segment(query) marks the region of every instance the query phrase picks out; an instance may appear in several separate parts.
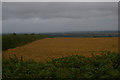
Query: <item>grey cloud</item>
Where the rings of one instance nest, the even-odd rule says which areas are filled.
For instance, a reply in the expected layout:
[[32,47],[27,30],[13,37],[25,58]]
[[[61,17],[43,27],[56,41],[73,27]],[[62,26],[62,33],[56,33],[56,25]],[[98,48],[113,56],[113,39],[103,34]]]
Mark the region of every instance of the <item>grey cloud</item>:
[[35,2],[30,3],[28,2],[18,3],[12,2],[14,3],[3,3],[3,32],[55,32],[74,31],[79,31],[86,30],[84,31],[91,30],[117,30],[117,25],[118,3],[116,2],[101,2],[103,3],[97,2],[74,2],[65,2],[53,3],[45,2],[33,3]]
[[76,3],[77,2],[73,3],[57,3],[53,2],[55,3],[3,3],[3,20],[6,19],[4,20],[11,19],[23,19],[36,18],[36,17],[44,19],[55,18],[81,18],[96,17],[112,15],[118,13],[116,12],[117,10],[117,3],[94,3],[96,2],[92,3],[85,3],[81,2],[80,4],[80,2]]

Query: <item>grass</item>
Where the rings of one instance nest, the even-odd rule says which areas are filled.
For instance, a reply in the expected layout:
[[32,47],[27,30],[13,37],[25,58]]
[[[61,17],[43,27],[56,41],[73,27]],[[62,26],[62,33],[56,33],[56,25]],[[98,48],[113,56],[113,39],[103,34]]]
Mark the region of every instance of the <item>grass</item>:
[[63,79],[68,78],[74,80],[92,79],[96,80],[109,79],[116,79],[120,77],[120,54],[114,52],[110,53],[111,52],[108,52],[104,53],[100,56],[96,56],[93,54],[92,53],[92,57],[86,57],[78,55],[73,55],[69,57],[64,57],[56,59],[53,59],[45,63],[39,62],[35,62],[34,60],[24,61],[23,62],[22,56],[20,60],[15,56],[14,58],[7,59],[3,59],[3,71],[2,75],[3,79],[10,78],[10,79],[25,78],[34,79],[32,78],[46,79],[50,79],[65,80]]
[[8,49],[18,47],[16,46],[21,46],[25,44],[29,43],[38,39],[41,39],[49,36],[45,35],[33,34],[29,35],[31,34],[28,35],[28,34],[21,35],[23,34],[19,35],[14,34],[10,34],[8,35],[3,35],[2,38],[2,49],[3,51]]

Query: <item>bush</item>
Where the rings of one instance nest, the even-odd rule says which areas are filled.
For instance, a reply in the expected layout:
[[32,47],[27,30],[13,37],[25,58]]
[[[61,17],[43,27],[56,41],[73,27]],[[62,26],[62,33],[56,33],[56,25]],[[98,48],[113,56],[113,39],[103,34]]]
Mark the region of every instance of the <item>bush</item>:
[[35,33],[31,33],[31,35],[35,35]]
[[101,55],[102,56],[97,56],[93,55],[93,57],[87,57],[76,55],[74,55],[70,57],[64,57],[56,59],[52,59],[51,61],[45,63],[39,62],[38,63],[33,60],[29,61],[23,61],[22,58],[18,60],[18,59],[15,55],[15,58],[5,59],[3,59],[3,73],[2,77],[5,78],[32,78],[49,79],[54,79],[63,80],[67,78],[73,80],[91,79],[97,80],[110,79],[119,79],[120,73],[120,54],[116,53],[113,52],[113,53],[108,52]]
[[13,35],[16,35],[16,33],[13,33]]

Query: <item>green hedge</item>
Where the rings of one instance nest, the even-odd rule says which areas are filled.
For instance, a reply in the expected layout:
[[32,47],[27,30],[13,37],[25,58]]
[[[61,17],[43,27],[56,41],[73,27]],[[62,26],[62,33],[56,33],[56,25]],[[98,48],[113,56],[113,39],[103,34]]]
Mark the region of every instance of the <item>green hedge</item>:
[[2,38],[2,50],[6,50],[12,48],[14,48],[18,46],[22,46],[23,45],[31,42],[35,40],[43,38],[48,37],[47,35],[40,35],[36,34],[32,35],[28,34],[30,35],[15,35],[9,34],[11,35],[3,35]]
[[52,59],[52,60],[45,63],[40,62],[38,63],[33,60],[29,61],[23,61],[21,57],[21,60],[18,60],[16,56],[13,60],[12,58],[8,59],[3,59],[3,71],[2,75],[3,79],[8,78],[12,79],[23,78],[34,79],[32,78],[46,79],[50,79],[65,80],[63,79],[77,80],[90,79],[97,80],[110,79],[112,80],[120,78],[120,54],[114,53],[116,52],[110,53],[111,52],[107,52],[99,56],[93,56],[88,58],[88,57],[81,56],[77,55],[73,55],[70,57],[64,57],[56,59]]

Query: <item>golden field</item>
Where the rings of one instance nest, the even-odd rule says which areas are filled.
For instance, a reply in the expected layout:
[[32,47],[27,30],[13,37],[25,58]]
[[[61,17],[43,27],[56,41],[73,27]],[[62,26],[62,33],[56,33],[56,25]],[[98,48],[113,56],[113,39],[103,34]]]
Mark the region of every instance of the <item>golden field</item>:
[[118,39],[117,37],[114,37],[110,38],[49,38],[41,39],[25,45],[23,46],[12,49],[10,49],[6,51],[3,52],[3,57],[6,58],[13,57],[14,55],[14,53],[17,57],[21,57],[22,56],[24,60],[34,59],[36,61],[43,61],[43,62],[51,59],[52,58],[58,58],[64,56],[68,56],[76,54],[81,55],[87,56],[87,57],[91,56],[91,53],[93,53],[97,55],[98,55],[103,52],[105,51],[109,51],[114,52],[112,51],[118,52]]

